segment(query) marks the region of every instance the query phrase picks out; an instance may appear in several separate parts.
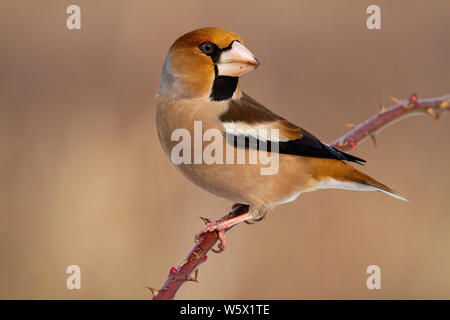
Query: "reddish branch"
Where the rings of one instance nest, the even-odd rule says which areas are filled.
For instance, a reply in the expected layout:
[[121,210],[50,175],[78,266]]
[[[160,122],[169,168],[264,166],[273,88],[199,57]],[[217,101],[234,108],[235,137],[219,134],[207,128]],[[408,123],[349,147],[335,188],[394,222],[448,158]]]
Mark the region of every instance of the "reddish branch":
[[375,134],[394,122],[406,117],[414,115],[429,115],[437,121],[440,118],[441,114],[449,109],[450,98],[450,94],[441,97],[429,99],[418,99],[415,93],[410,96],[409,99],[401,101],[392,97],[389,98],[397,104],[387,109],[380,103],[380,112],[369,119],[356,126],[351,125],[349,126],[355,127],[342,137],[331,143],[332,146],[344,151],[350,150],[355,147],[357,143],[362,141],[369,137],[375,142]]
[[[401,101],[395,98],[389,98],[397,104],[387,109],[380,102],[380,112],[357,126],[350,125],[353,129],[343,136],[330,144],[343,151],[347,151],[353,148],[360,142],[370,137],[375,143],[375,134],[394,122],[407,116],[413,115],[428,114],[437,121],[443,112],[448,111],[450,103],[450,94],[441,97],[429,99],[418,99],[416,94],[412,94],[409,99]],[[197,282],[197,277],[198,267],[207,260],[207,254],[213,247],[217,241],[218,237],[216,232],[209,232],[202,236],[179,266],[171,268],[166,280],[159,291],[158,290],[148,287],[152,292],[154,300],[162,300],[173,299],[181,285],[187,281],[193,281]],[[221,221],[246,213],[249,207],[245,205],[236,205],[229,214],[221,218]]]
[[[166,280],[159,291],[152,288],[146,287],[152,292],[154,300],[166,300],[174,298],[175,294],[184,282],[189,281],[193,281],[197,282],[197,270],[200,265],[207,260],[207,254],[214,246],[218,239],[217,232],[208,232],[201,237],[196,243],[193,248],[183,260],[178,267],[172,267]],[[248,205],[237,205],[225,216],[218,221],[222,221],[245,213],[248,211]],[[194,277],[190,276],[194,271],[195,273]]]

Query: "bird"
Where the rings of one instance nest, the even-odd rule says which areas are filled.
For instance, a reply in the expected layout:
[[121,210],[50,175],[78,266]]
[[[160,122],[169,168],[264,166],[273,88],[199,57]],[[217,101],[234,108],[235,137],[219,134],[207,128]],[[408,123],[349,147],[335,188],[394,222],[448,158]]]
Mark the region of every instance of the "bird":
[[[240,223],[258,221],[279,205],[293,201],[302,193],[325,189],[341,189],[367,191],[380,191],[395,198],[408,201],[404,196],[353,167],[348,163],[363,164],[365,160],[341,151],[323,142],[312,134],[268,109],[240,89],[239,77],[259,67],[260,62],[246,46],[240,36],[233,32],[215,27],[206,27],[189,32],[181,36],[171,45],[163,63],[160,84],[155,97],[157,133],[164,151],[172,159],[174,150],[181,139],[173,139],[177,129],[194,137],[199,123],[203,132],[211,131],[222,150],[244,151],[246,160],[260,152],[278,157],[278,170],[273,174],[261,174],[263,163],[240,163],[220,161],[206,163],[202,161],[179,161],[174,164],[179,171],[194,184],[219,197],[248,206],[248,212],[224,221],[217,221],[205,217],[205,224],[196,235],[196,239],[206,232],[217,231],[221,250],[226,248],[225,230]],[[192,159],[192,155],[198,152],[191,142],[191,147],[183,151],[183,159]],[[259,130],[275,130],[274,137],[254,134]],[[209,142],[207,138],[199,143],[204,149]],[[244,146],[237,143],[238,138],[243,138]],[[263,149],[269,144],[277,147]],[[225,159],[226,155],[219,155],[219,159]],[[254,143],[250,145],[249,141],[256,141],[256,148]]]

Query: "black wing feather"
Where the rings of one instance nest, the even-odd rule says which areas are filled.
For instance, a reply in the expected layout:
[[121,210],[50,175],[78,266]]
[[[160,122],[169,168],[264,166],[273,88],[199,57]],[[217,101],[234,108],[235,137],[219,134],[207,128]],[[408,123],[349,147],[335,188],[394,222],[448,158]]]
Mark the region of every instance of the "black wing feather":
[[[288,154],[308,157],[325,158],[348,161],[362,164],[366,162],[365,160],[341,151],[322,142],[314,136],[302,128],[302,138],[288,141],[284,141],[278,142],[278,152],[281,154]],[[248,148],[267,151],[271,152],[271,145],[277,143],[269,141],[265,142],[259,140],[254,141],[254,139],[250,145],[250,137],[244,137],[245,147],[247,150]],[[237,147],[242,146],[237,142],[243,137],[236,136],[227,136],[227,142]]]
[[366,162],[365,160],[357,157],[338,150],[335,148],[323,143],[318,139],[314,136],[305,130],[301,129],[303,134],[302,138],[279,143],[279,153],[290,154],[304,156],[335,159],[348,161],[355,162],[359,164],[362,164]]

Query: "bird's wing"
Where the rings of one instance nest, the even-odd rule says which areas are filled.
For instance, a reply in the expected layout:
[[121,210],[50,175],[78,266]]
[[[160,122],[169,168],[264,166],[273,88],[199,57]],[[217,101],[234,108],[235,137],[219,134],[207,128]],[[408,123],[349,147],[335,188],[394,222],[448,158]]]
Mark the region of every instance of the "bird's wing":
[[[220,119],[223,124],[225,133],[230,141],[236,142],[237,137],[243,136],[247,139],[257,139],[259,147],[261,141],[265,141],[268,149],[272,143],[278,143],[278,152],[280,153],[319,158],[328,158],[362,163],[366,161],[359,158],[340,151],[322,142],[317,138],[308,132],[274,113],[244,93],[241,98],[237,99],[231,100],[228,110],[220,115]],[[277,130],[278,136],[271,133],[273,129]],[[231,141],[228,137],[234,137]],[[248,141],[245,146],[248,147]]]

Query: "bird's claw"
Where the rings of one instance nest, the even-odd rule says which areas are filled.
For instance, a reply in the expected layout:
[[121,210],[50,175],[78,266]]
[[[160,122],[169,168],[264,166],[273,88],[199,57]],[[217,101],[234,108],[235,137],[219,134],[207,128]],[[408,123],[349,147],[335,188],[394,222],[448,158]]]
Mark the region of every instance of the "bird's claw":
[[221,225],[216,221],[210,218],[206,217],[200,217],[200,218],[205,224],[195,236],[195,241],[198,241],[200,237],[204,234],[208,232],[216,231],[217,234],[220,242],[218,246],[218,249],[211,249],[214,253],[219,253],[225,250],[226,246],[225,229],[221,228]]
[[218,249],[211,248],[213,249],[210,250],[217,254],[222,252],[226,249],[225,248],[222,243],[219,243],[218,245]]

